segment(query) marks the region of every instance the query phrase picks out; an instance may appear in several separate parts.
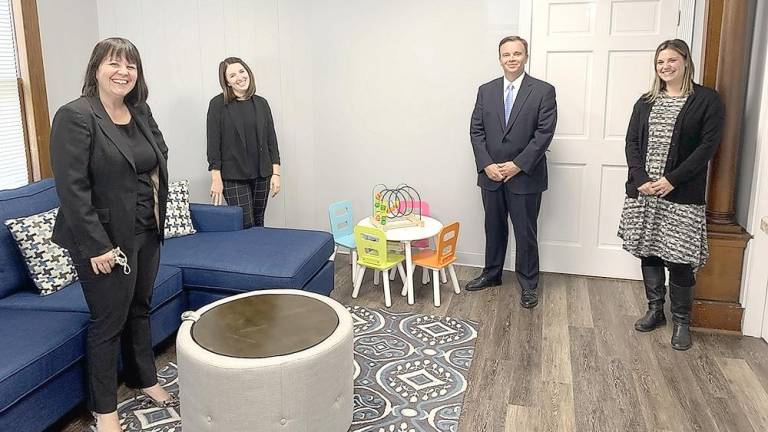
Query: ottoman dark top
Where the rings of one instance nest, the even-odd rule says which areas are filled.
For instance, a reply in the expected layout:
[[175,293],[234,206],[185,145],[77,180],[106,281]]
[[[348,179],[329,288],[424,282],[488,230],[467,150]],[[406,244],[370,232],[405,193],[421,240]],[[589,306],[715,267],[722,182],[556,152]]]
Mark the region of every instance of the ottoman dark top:
[[245,297],[221,304],[203,313],[192,326],[191,335],[195,342],[207,350],[220,355],[244,358],[262,358],[292,354],[312,347],[327,339],[336,329],[339,323],[338,315],[330,306],[316,299],[299,295],[283,294],[265,294]]

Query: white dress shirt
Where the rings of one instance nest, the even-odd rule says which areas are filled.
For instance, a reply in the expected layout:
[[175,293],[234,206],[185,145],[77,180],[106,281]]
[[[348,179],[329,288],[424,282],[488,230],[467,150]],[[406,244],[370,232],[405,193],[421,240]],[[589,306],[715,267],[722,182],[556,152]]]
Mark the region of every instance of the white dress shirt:
[[502,100],[506,100],[507,93],[510,89],[510,85],[514,86],[512,87],[512,102],[513,106],[518,93],[523,79],[525,75],[525,71],[518,78],[510,82],[504,75],[504,84],[503,91]]

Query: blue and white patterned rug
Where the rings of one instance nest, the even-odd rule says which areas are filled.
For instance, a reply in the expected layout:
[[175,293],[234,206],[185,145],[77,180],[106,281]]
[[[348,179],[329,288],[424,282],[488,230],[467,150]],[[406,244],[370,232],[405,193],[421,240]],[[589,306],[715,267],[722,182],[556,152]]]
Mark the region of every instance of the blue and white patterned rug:
[[[477,336],[477,323],[467,320],[439,316],[389,312],[385,310],[348,306],[354,321],[354,403],[353,422],[350,432],[454,432],[458,430],[458,423]],[[118,409],[124,430],[131,432],[181,432],[180,415],[176,409],[161,409],[150,406],[146,401],[130,399],[119,404]],[[160,384],[173,393],[178,392],[177,365],[170,363],[158,372]]]

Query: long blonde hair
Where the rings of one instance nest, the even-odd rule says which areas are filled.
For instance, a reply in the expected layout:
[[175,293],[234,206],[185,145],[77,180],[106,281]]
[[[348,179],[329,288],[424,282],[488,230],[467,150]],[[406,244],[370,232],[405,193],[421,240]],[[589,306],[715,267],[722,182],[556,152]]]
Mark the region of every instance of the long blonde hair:
[[654,102],[666,89],[666,82],[663,81],[656,70],[656,65],[660,52],[667,49],[671,49],[678,53],[683,59],[685,69],[683,74],[682,95],[688,95],[693,93],[694,89],[693,85],[694,67],[689,47],[685,41],[678,39],[671,39],[661,43],[656,50],[653,63],[654,71],[654,81],[651,89],[643,95],[643,99],[647,102]]

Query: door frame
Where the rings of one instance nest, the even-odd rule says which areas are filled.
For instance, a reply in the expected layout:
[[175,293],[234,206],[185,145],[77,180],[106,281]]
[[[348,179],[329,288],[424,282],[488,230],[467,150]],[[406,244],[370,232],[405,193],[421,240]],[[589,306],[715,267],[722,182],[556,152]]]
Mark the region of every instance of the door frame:
[[[749,336],[762,337],[768,342],[768,267],[764,265],[768,254],[768,234],[761,230],[761,218],[768,216],[768,75],[764,75],[762,85],[756,139],[755,158],[753,171],[754,175],[750,197],[751,201],[749,211],[747,229],[754,237],[747,247],[747,258],[744,265],[741,291],[742,295],[741,302],[745,309],[742,324],[742,334]],[[768,69],[768,53],[766,53],[763,67]]]

